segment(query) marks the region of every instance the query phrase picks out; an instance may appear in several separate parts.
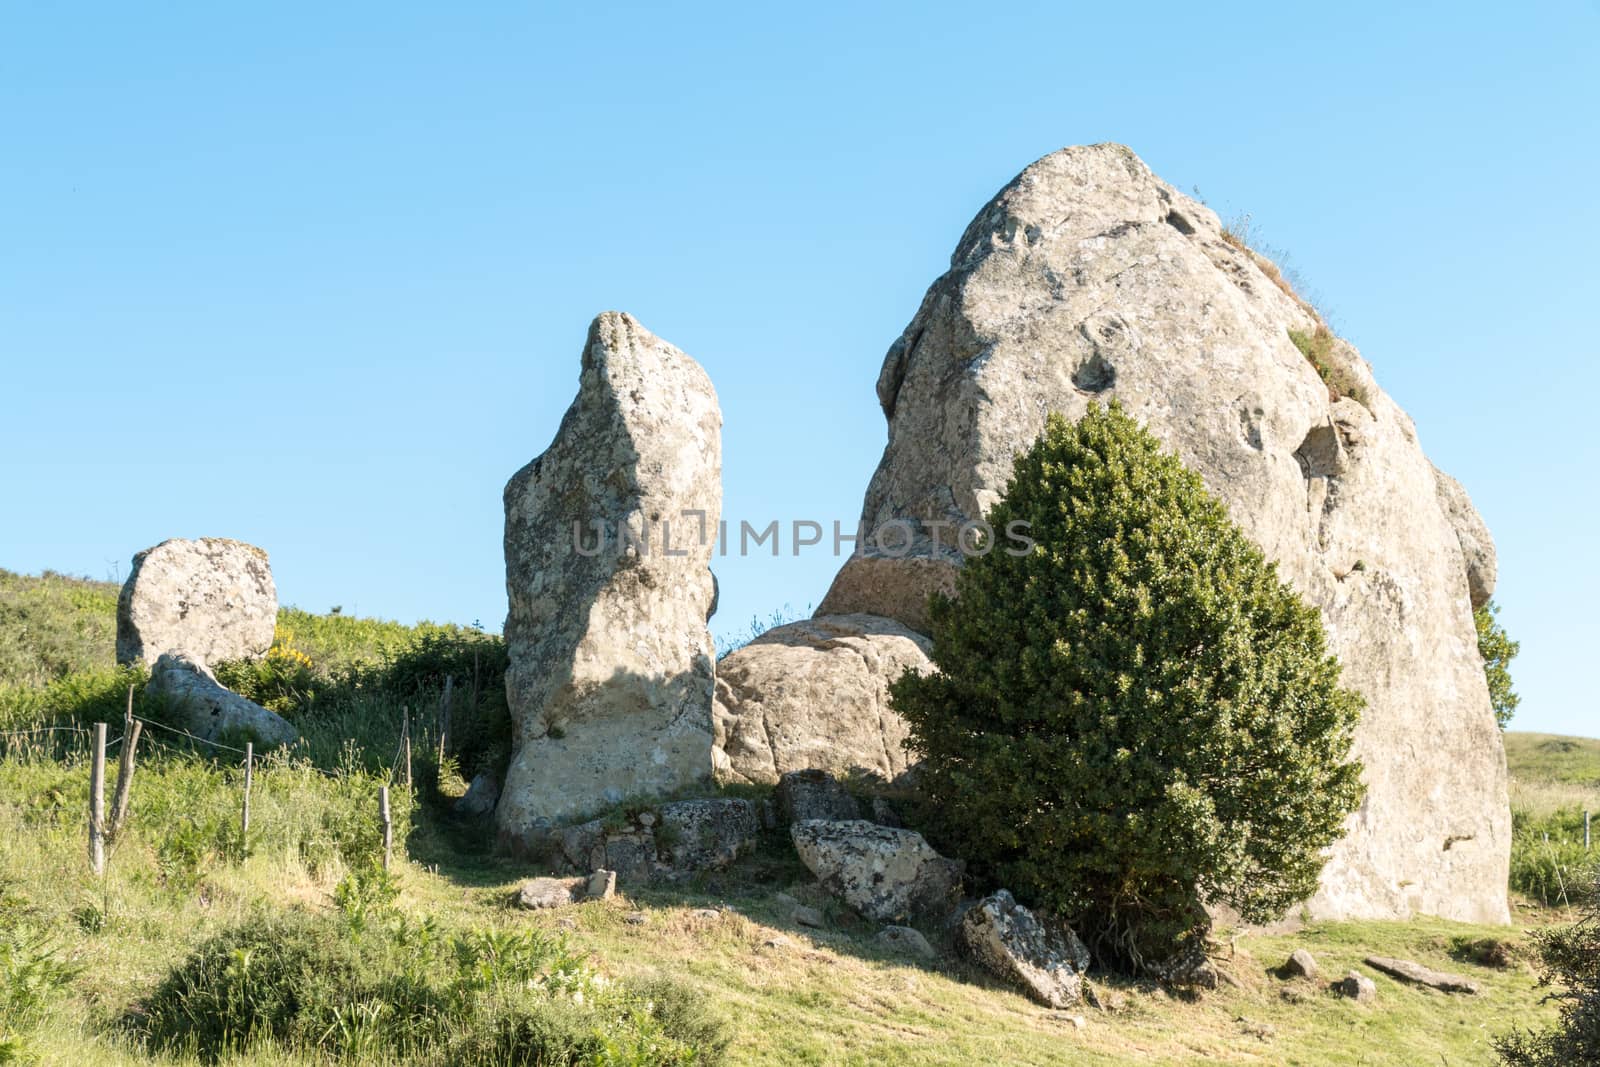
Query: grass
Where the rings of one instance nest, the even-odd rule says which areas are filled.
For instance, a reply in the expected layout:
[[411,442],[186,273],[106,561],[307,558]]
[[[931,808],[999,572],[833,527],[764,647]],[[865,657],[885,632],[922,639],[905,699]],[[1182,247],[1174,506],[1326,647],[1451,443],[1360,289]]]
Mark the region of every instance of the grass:
[[[1569,905],[1584,882],[1584,872],[1600,853],[1583,849],[1583,813],[1588,810],[1600,823],[1600,740],[1509,732],[1505,736],[1510,784],[1513,830],[1511,885],[1516,890],[1547,905]],[[1600,835],[1600,825],[1593,826],[1593,832]]]
[[[937,926],[923,930],[945,953],[931,965],[900,959],[876,945],[877,930],[823,895],[778,834],[733,870],[546,914],[515,909],[515,889],[534,869],[494,852],[491,828],[449,812],[460,778],[431,764],[420,742],[416,796],[394,790],[400,846],[392,879],[375,888],[375,789],[388,781],[403,707],[429,723],[446,673],[455,677],[459,719],[492,718],[499,645],[470,628],[417,630],[366,620],[285,612],[278,638],[312,660],[312,686],[286,688],[306,743],[261,761],[254,780],[251,838],[237,835],[241,772],[228,752],[215,756],[157,738],[142,744],[129,829],[113,849],[105,878],[90,877],[83,856],[88,767],[78,734],[0,749],[0,1063],[187,1064],[288,1065],[500,1062],[508,1054],[495,1035],[566,1042],[578,1062],[666,1063],[690,1045],[710,1064],[723,1037],[729,1064],[1366,1064],[1493,1064],[1492,1036],[1553,1019],[1526,961],[1522,930],[1433,921],[1317,923],[1292,932],[1225,932],[1224,987],[1195,1001],[1173,997],[1150,985],[1101,977],[1106,1009],[1077,1008],[1086,1025],[1041,1008],[961,960]],[[31,723],[80,723],[108,710],[117,722],[123,690],[108,653],[59,616],[72,581],[46,577],[4,585],[9,604],[53,621],[33,629],[63,663],[0,692],[0,731]],[[1600,744],[1509,734],[1514,794],[1528,811],[1560,811],[1600,782],[1583,752],[1600,755]],[[313,975],[322,994],[273,1032],[234,1025],[226,1042],[203,1028],[249,995],[266,1004],[283,975]],[[1470,974],[1486,991],[1467,999],[1404,986],[1366,970],[1360,959],[1376,952]],[[1299,946],[1315,954],[1327,979],[1356,967],[1378,982],[1378,1003],[1366,1007],[1328,995],[1324,984],[1279,981],[1272,969]],[[595,1012],[548,995],[554,973],[577,975]],[[798,928],[783,894],[823,910],[826,929]],[[1521,925],[1543,925],[1563,913],[1523,903]],[[1485,943],[1510,946],[1508,969],[1473,961],[1495,959]],[[492,958],[503,956],[516,981],[500,989]],[[242,973],[260,975],[259,984],[229,985]],[[424,927],[431,947],[414,948]]]

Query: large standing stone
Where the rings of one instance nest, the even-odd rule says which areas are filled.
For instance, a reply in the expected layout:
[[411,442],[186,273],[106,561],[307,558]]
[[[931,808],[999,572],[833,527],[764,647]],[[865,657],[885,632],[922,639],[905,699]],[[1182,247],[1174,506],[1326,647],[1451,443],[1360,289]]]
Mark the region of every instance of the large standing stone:
[[207,666],[228,660],[257,658],[265,654],[273,642],[277,610],[276,590],[266,551],[243,542],[222,538],[203,538],[198,540],[170,539],[134,555],[130,574],[119,595],[116,652],[119,663],[145,662],[152,665],[165,653],[178,653]]
[[965,911],[960,928],[961,941],[973,958],[999,977],[1018,986],[1043,1005],[1058,1009],[1070,1007],[1082,1000],[1085,974],[1091,961],[1088,949],[1069,927],[1042,920],[1014,900],[1010,892],[1002,889]]
[[842,776],[859,769],[890,780],[907,769],[907,725],[890,707],[888,685],[908,668],[924,673],[930,669],[928,639],[890,618],[861,614],[813,618],[777,627],[724,657],[717,667],[715,720],[718,772],[735,781],[771,784],[790,771],[818,769]]
[[959,892],[961,864],[940,856],[917,832],[887,827],[860,820],[840,822],[813,820],[791,826],[791,837],[800,858],[825,889],[863,916],[882,922],[901,920],[911,915],[936,913],[947,910]]
[[502,833],[527,841],[551,824],[573,821],[630,796],[663,794],[711,776],[713,645],[706,624],[715,589],[708,565],[720,516],[720,413],[711,382],[697,363],[623,313],[606,312],[594,320],[584,352],[579,391],[548,450],[511,478],[504,493],[508,612],[505,633],[510,659],[505,685],[515,729],[514,752],[497,813]]
[[1078,418],[1090,402],[1117,399],[1193,468],[1304,597],[1320,608],[1348,683],[1369,701],[1355,741],[1369,793],[1332,855],[1311,911],[1326,917],[1403,917],[1419,911],[1459,920],[1505,922],[1510,833],[1503,748],[1490,706],[1471,615],[1472,598],[1483,594],[1488,531],[1473,525],[1475,563],[1462,553],[1466,526],[1439,505],[1441,481],[1421,449],[1412,420],[1381,390],[1355,348],[1335,338],[1323,359],[1333,391],[1290,338],[1321,326],[1313,311],[1276,282],[1276,267],[1227,239],[1214,213],[1161,181],[1126,147],[1101,145],[1064,149],[1031,165],[979,212],[883,365],[877,392],[889,423],[889,442],[865,496],[862,524],[870,531],[911,523],[910,555],[901,555],[905,529],[897,527],[845,564],[818,613],[875,612],[918,627],[928,591],[950,587],[960,524],[981,518],[1004,491],[1015,454],[1033,443],[1052,410]]

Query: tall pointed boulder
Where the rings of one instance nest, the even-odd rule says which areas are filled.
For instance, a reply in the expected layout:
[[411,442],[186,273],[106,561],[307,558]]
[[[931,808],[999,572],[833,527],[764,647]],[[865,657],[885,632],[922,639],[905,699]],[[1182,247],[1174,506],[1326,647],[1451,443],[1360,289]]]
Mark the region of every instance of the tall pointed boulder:
[[710,379],[696,362],[625,314],[606,312],[593,321],[583,355],[579,391],[548,450],[513,476],[504,491],[508,610],[505,633],[510,659],[506,682],[514,730],[514,752],[497,813],[501,833],[513,841],[532,842],[548,827],[579,819],[626,797],[663,794],[711,776],[714,651],[706,624],[715,596],[709,561],[720,516],[720,411]]

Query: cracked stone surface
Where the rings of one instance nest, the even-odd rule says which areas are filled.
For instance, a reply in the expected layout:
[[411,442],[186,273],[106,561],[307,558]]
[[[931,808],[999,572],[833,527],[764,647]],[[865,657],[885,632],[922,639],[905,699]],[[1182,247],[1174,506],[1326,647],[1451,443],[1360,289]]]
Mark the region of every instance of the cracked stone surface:
[[922,673],[931,669],[928,639],[895,620],[858,614],[815,618],[777,627],[723,658],[716,668],[715,755],[719,776],[732,781],[771,784],[789,772],[813,769],[843,776],[857,769],[891,780],[907,768],[907,725],[889,706],[888,684],[908,668]]
[[1409,416],[1383,391],[1355,347],[1333,337],[1324,364],[1338,396],[1289,337],[1321,326],[1313,310],[1275,281],[1271,262],[1229,242],[1215,213],[1157,178],[1133,152],[1119,144],[1066,148],[1032,164],[980,210],[882,366],[877,392],[888,422],[889,442],[865,495],[862,523],[869,532],[899,519],[918,527],[909,557],[896,559],[871,545],[841,569],[817,613],[870,612],[920,628],[928,591],[949,587],[960,561],[949,541],[935,546],[930,524],[979,520],[1004,490],[1015,454],[1035,441],[1051,411],[1078,418],[1090,402],[1118,400],[1199,475],[1296,589],[1321,610],[1347,683],[1369,701],[1355,741],[1369,795],[1333,852],[1311,910],[1315,916],[1390,918],[1422,913],[1466,921],[1506,922],[1510,826],[1503,746],[1490,706],[1471,615],[1473,604],[1493,592],[1492,539],[1463,489],[1435,473]]
[[714,647],[706,623],[716,593],[709,563],[720,513],[720,411],[710,379],[696,362],[625,314],[607,311],[594,320],[584,349],[578,391],[549,449],[512,477],[504,491],[508,613],[504,630],[510,661],[505,683],[514,729],[514,752],[496,813],[502,837],[531,845],[552,827],[575,822],[626,798],[665,794],[710,778]]
[[134,555],[130,573],[119,594],[116,651],[118,663],[144,662],[153,666],[166,652],[181,655],[208,667],[222,661],[260,658],[272,645],[278,608],[275,585],[266,551],[253,545],[227,538],[203,538],[195,540],[170,539]]

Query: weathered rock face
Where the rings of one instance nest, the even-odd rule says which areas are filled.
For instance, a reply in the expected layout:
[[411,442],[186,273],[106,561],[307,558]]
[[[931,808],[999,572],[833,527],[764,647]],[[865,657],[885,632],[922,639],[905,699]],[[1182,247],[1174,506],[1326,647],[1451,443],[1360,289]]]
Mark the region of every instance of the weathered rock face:
[[1483,607],[1492,597],[1497,581],[1497,555],[1491,535],[1484,521],[1473,505],[1463,486],[1455,479],[1435,468],[1439,503],[1457,538],[1465,559],[1471,602],[1474,609]]
[[697,363],[623,314],[608,312],[594,320],[583,356],[579,391],[549,449],[511,479],[505,490],[508,615],[504,631],[511,662],[505,681],[515,729],[515,750],[496,814],[502,833],[526,841],[550,825],[573,821],[629,796],[660,794],[711,776],[713,645],[706,624],[715,591],[708,565],[720,516],[720,413],[711,383]]
[[151,670],[147,693],[164,699],[171,723],[203,739],[238,745],[252,740],[258,748],[292,743],[298,739],[297,731],[281,717],[222,686],[202,663],[177,653],[163,653]]
[[1048,1007],[1060,1009],[1072,1006],[1083,998],[1085,975],[1091,961],[1089,951],[1070,928],[1041,920],[1003,889],[966,910],[960,926],[961,941],[970,955],[995,975],[1022,988],[1031,997]]
[[841,775],[860,769],[891,780],[907,768],[907,725],[889,706],[888,685],[906,669],[929,671],[929,640],[898,622],[878,616],[857,614],[814,618],[777,627],[724,657],[717,666],[715,720],[717,773],[734,781],[770,784],[792,770],[818,769]]
[[273,642],[277,610],[276,590],[266,551],[243,542],[222,538],[204,538],[196,540],[170,539],[137,554],[119,596],[116,650],[119,663],[145,662],[153,665],[163,653],[179,653],[207,666],[227,660],[257,658],[265,654]]
[[1227,242],[1215,214],[1161,181],[1126,147],[1100,145],[1062,150],[1030,166],[976,216],[912,321],[885,359],[877,390],[889,423],[889,443],[866,494],[862,524],[871,532],[898,520],[914,524],[910,555],[898,559],[898,532],[846,563],[818,612],[875,612],[917,627],[925,595],[953,579],[958,524],[981,518],[1003,493],[1015,454],[1035,441],[1050,411],[1078,418],[1090,402],[1118,400],[1192,467],[1308,601],[1320,607],[1347,683],[1370,703],[1356,738],[1369,794],[1332,857],[1311,910],[1321,916],[1399,917],[1418,911],[1464,920],[1505,922],[1509,832],[1504,756],[1476,649],[1471,600],[1485,589],[1488,531],[1445,514],[1436,473],[1421,449],[1411,419],[1379,388],[1356,349],[1335,338],[1324,364],[1344,395],[1336,397],[1289,337],[1320,326],[1313,313],[1263,271],[1272,265]]
[[891,828],[864,821],[827,821],[811,820],[791,826],[791,838],[803,863],[815,874],[823,887],[863,916],[886,923],[913,915],[939,913],[949,908],[959,891],[961,864],[940,856],[919,834],[911,830]]

